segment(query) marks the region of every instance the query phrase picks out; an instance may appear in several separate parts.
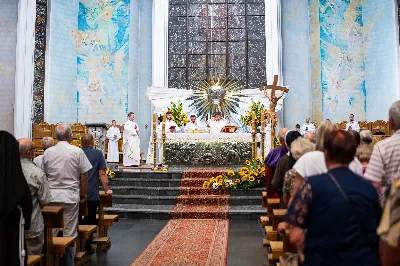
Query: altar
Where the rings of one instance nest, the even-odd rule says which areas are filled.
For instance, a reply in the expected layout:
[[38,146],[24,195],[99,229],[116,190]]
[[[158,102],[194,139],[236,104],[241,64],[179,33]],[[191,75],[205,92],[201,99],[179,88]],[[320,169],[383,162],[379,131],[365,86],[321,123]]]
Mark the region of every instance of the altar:
[[[166,133],[165,146],[165,161],[167,165],[219,165],[240,165],[246,160],[252,160],[252,149],[253,141],[251,133],[219,133],[215,134],[207,133]],[[257,142],[261,141],[261,136],[257,133],[256,138]],[[161,134],[158,141],[161,142]]]

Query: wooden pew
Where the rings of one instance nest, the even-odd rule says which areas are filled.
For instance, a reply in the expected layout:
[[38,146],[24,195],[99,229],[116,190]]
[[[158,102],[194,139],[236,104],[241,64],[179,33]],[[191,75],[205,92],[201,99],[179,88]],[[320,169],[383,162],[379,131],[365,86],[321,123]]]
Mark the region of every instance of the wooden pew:
[[27,265],[30,266],[37,266],[37,265],[41,266],[42,264],[42,259],[43,255],[28,255],[27,261]]
[[108,248],[111,244],[110,237],[107,236],[108,227],[112,226],[113,222],[117,221],[118,219],[118,215],[105,215],[104,212],[104,207],[112,207],[112,194],[107,194],[103,191],[99,192],[100,197],[98,211],[97,219],[98,221],[98,237],[93,239],[93,243],[98,245],[97,246],[96,251],[101,252]]
[[279,223],[283,221],[283,219],[287,212],[287,209],[274,209],[273,212],[272,226],[274,230],[276,230]]

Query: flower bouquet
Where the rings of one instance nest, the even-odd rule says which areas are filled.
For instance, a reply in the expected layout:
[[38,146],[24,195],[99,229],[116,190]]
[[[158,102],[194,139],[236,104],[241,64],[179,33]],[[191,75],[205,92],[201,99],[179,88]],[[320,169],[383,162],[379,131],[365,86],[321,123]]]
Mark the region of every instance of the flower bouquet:
[[115,176],[115,172],[110,170],[111,169],[107,167],[106,170],[106,174],[108,178],[109,179],[113,179]]
[[256,127],[261,126],[261,116],[263,112],[265,109],[264,105],[259,101],[256,102],[252,99],[251,101],[252,103],[249,107],[250,110],[240,117],[240,120],[244,126],[251,126],[252,124],[252,117],[254,113],[256,117]]
[[230,169],[226,175],[221,175],[214,177],[203,183],[203,188],[218,189],[223,191],[229,189],[251,189],[261,183],[261,180],[265,179],[265,169],[264,164],[261,159],[258,157],[252,160],[246,160],[244,166],[240,168],[238,174],[231,170]]
[[183,110],[183,107],[181,102],[179,101],[177,104],[172,101],[171,100],[171,105],[168,109],[168,111],[172,113],[173,118],[171,119],[180,127],[186,125],[188,122],[188,118],[186,114]]

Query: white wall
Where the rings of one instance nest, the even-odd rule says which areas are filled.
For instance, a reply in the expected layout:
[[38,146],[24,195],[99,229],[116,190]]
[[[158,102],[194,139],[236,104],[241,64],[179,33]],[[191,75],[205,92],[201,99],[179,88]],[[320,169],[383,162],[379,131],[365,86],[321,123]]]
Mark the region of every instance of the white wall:
[[0,4],[0,38],[1,42],[0,49],[0,123],[0,130],[6,130],[13,134],[14,128],[14,114],[13,107],[15,96],[15,81],[16,59],[17,32],[18,14],[18,1],[2,1]]

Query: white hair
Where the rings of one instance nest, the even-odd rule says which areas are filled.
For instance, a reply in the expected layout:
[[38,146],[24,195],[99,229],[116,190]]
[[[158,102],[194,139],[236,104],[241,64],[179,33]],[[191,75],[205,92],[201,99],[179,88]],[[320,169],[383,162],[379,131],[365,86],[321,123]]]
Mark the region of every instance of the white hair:
[[297,138],[297,139],[293,141],[291,145],[290,152],[294,159],[297,160],[303,155],[308,152],[311,152],[315,150],[316,145],[305,138]]
[[395,101],[391,106],[389,110],[389,115],[393,120],[393,121],[397,128],[398,127],[400,126],[400,101]]
[[57,140],[61,141],[66,140],[70,137],[72,136],[72,131],[71,126],[65,123],[61,123],[59,124],[58,124],[55,130]]
[[360,133],[360,137],[361,143],[369,144],[372,143],[373,139],[373,135],[372,135],[371,131],[367,130],[362,130]]
[[43,149],[44,150],[45,150],[53,146],[54,146],[54,141],[52,137],[43,137],[41,141],[41,145]]

